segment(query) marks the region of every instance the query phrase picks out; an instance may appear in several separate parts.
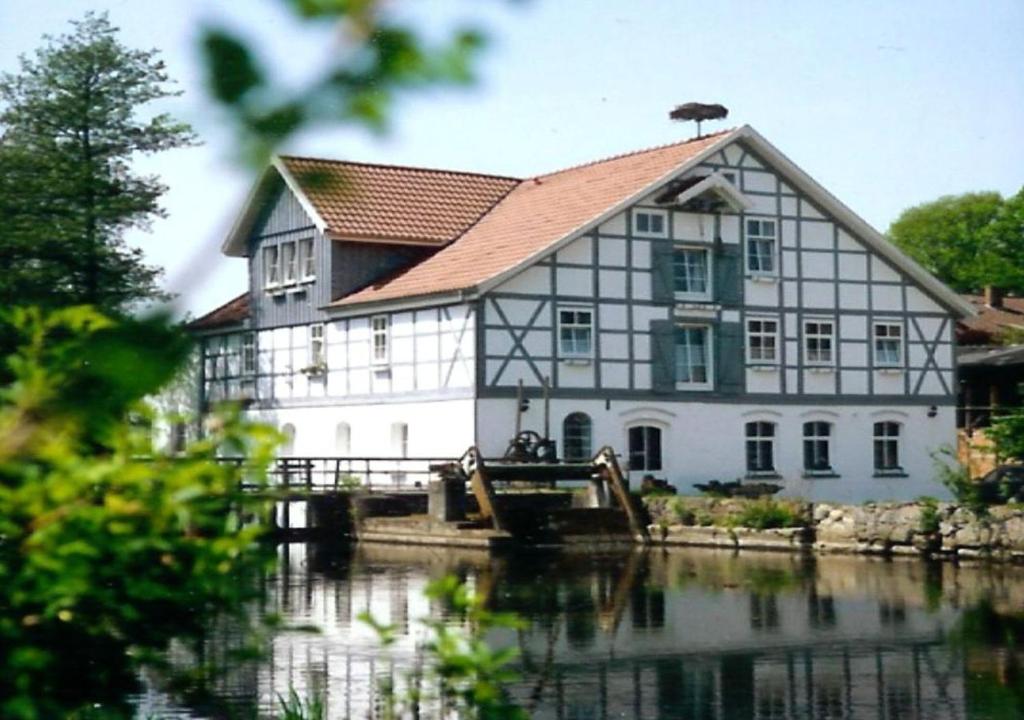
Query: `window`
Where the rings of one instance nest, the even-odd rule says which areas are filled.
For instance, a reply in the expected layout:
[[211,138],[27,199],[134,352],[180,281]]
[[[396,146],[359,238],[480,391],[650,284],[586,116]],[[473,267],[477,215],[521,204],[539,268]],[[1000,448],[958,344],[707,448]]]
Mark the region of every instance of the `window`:
[[661,445],[661,429],[653,426],[638,426],[630,428],[628,432],[629,458],[629,470],[634,471],[654,471],[662,469]]
[[775,472],[774,459],[775,424],[770,422],[756,421],[745,424],[746,446],[746,471],[751,474]]
[[590,460],[592,456],[592,425],[590,417],[586,413],[575,412],[567,415],[563,423],[563,448],[564,459],[568,461],[583,461]]
[[778,320],[762,319],[751,319],[747,320],[747,354],[749,362],[761,364],[775,364],[778,359],[777,350]]
[[324,350],[324,328],[323,324],[312,324],[310,328],[309,359],[310,366],[315,367],[326,365],[326,358]]
[[676,328],[675,337],[675,377],[677,384],[699,389],[705,389],[711,387],[710,364],[710,328],[706,326],[681,326]]
[[392,450],[395,455],[400,458],[408,458],[409,427],[407,423],[400,422],[392,423],[391,430],[391,438]]
[[674,290],[676,297],[696,299],[710,299],[709,254],[708,250],[696,248],[677,248],[673,254],[673,268]]
[[874,451],[874,468],[877,473],[902,473],[899,454],[900,434],[900,423],[891,421],[874,423],[873,443]]
[[667,214],[663,211],[638,211],[633,213],[634,223],[634,233],[637,235],[659,237],[667,237]]
[[832,427],[830,423],[821,421],[804,422],[803,431],[803,442],[804,470],[813,473],[830,473],[832,469],[830,458],[831,431]]
[[389,318],[386,316],[376,316],[371,319],[371,339],[372,347],[371,358],[372,364],[378,365],[387,364],[389,361]]
[[295,448],[296,430],[294,424],[288,423],[281,428],[281,433],[283,436],[280,452],[281,456],[288,457],[293,456]]
[[810,320],[804,323],[805,362],[810,365],[832,365],[834,356],[833,349],[834,325],[832,321]]
[[280,256],[279,247],[275,245],[263,248],[264,278],[265,287],[269,288],[278,286],[281,282]]
[[301,279],[306,281],[315,279],[316,273],[316,258],[314,254],[314,242],[312,238],[305,238],[300,240],[298,245],[301,268]]
[[592,351],[592,310],[559,309],[559,351],[560,357],[569,358],[589,358]]
[[874,357],[875,365],[879,367],[899,367],[903,365],[902,358],[902,325],[897,323],[874,323]]
[[243,375],[254,375],[256,372],[256,358],[255,337],[254,333],[246,333],[242,339],[242,366],[241,370]]
[[747,220],[746,226],[747,232],[747,268],[749,272],[762,275],[774,275],[776,271],[775,257],[776,253],[776,222],[769,220]]
[[336,425],[335,434],[335,453],[340,456],[345,456],[350,454],[351,450],[351,428],[348,422],[340,422]]
[[281,249],[283,272],[283,282],[286,284],[291,284],[295,282],[297,278],[297,268],[298,264],[296,252],[296,242],[286,242],[281,244]]

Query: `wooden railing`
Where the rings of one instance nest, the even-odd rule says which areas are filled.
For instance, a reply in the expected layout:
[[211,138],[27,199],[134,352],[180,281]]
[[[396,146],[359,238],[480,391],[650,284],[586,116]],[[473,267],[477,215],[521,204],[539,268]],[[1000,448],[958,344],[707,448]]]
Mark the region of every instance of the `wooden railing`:
[[[331,492],[349,489],[392,491],[425,491],[430,477],[430,465],[451,462],[453,458],[344,457],[338,456],[279,457],[269,469],[269,481],[272,487],[317,492]],[[246,461],[239,457],[222,457],[219,461],[241,465]]]

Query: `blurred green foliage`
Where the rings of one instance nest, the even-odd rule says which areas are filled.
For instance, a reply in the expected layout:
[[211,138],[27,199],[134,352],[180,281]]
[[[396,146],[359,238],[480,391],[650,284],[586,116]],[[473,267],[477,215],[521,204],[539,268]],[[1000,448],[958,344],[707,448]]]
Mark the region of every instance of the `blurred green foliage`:
[[210,95],[225,109],[238,135],[244,158],[261,169],[276,148],[303,128],[320,124],[355,124],[377,132],[385,129],[397,93],[443,85],[467,84],[473,80],[472,63],[485,42],[482,33],[472,28],[457,29],[441,43],[430,44],[417,29],[396,19],[382,0],[277,0],[302,23],[333,23],[336,27],[335,46],[329,49],[330,62],[318,77],[301,88],[294,89],[260,60],[258,51],[238,33],[221,26],[207,26],[200,37]]
[[[231,413],[220,417],[206,438],[174,457],[154,448],[144,397],[169,380],[190,348],[178,330],[161,318],[115,321],[85,306],[46,313],[33,307],[11,310],[0,319],[0,330],[14,337],[17,350],[5,360],[12,381],[0,391],[0,664],[0,716],[15,718],[58,717],[90,704],[90,716],[119,716],[139,662],[156,661],[171,638],[201,637],[212,618],[225,613],[242,615],[252,587],[240,579],[265,567],[269,557],[258,542],[263,526],[242,522],[265,514],[264,502],[241,492],[239,481],[262,482],[278,437],[272,429],[247,424]],[[216,462],[218,449],[250,457],[245,469]]]

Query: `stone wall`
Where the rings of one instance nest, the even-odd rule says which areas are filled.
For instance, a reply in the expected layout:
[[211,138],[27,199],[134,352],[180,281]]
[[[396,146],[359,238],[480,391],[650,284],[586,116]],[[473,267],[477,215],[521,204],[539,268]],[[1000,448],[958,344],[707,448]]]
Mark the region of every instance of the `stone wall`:
[[[783,503],[778,501],[723,500],[687,497],[649,497],[644,501],[651,523],[649,529],[653,542],[671,545],[693,545],[742,549],[776,549],[876,555],[899,555],[974,558],[979,557],[1024,562],[1024,506],[995,506],[982,516],[955,504],[930,502],[872,503],[857,505],[822,503],[803,505],[802,522],[794,522],[792,527],[753,529],[735,523],[745,505]],[[781,513],[782,517],[791,516],[802,507],[790,501],[785,503],[791,512]]]

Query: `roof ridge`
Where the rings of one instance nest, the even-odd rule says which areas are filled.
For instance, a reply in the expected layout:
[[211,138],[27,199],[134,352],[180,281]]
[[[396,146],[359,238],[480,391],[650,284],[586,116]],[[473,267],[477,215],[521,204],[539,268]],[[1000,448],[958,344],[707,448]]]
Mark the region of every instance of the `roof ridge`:
[[660,145],[628,151],[598,159],[581,163],[534,176],[530,179],[547,177],[628,157],[685,145],[714,137],[723,136],[734,132],[740,128],[734,127],[680,141],[665,143]]
[[481,172],[397,164],[359,161],[289,154],[281,154],[277,156],[283,160],[289,160],[310,161],[342,165],[353,165],[363,167],[372,167],[385,169],[406,170],[443,174],[478,177],[512,181],[520,184],[525,179],[512,176]]

